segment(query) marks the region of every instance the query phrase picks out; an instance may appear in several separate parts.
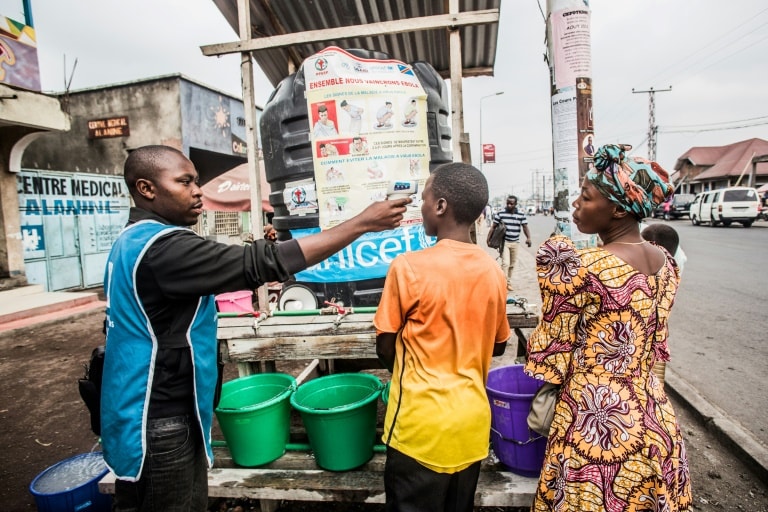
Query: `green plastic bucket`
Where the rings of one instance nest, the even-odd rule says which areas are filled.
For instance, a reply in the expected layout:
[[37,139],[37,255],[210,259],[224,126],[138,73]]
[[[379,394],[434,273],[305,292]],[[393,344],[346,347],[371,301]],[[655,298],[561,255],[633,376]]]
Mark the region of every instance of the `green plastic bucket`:
[[343,471],[353,469],[367,462],[373,455],[373,450],[376,434],[377,406],[382,387],[381,381],[374,375],[363,373],[343,373],[320,377],[302,384],[290,398],[291,404],[300,412],[317,465],[324,469],[334,471]]
[[384,386],[382,390],[381,397],[382,401],[384,405],[388,405],[391,381],[388,381]]
[[296,381],[291,375],[280,373],[264,373],[237,378],[223,384],[220,401],[215,413],[234,462],[238,465],[248,467],[258,466],[272,462],[284,454],[290,435],[290,402],[289,398],[296,389]]

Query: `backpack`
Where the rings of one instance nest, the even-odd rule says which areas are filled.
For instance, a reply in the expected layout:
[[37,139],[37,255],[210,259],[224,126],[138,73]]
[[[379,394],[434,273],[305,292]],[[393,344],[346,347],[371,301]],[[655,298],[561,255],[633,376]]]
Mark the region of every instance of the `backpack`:
[[93,349],[89,362],[85,367],[85,376],[78,381],[80,395],[84,402],[90,413],[91,429],[96,435],[100,435],[100,403],[104,362],[105,346],[99,346]]
[[506,227],[504,223],[496,224],[491,233],[488,243],[488,247],[495,249],[502,250],[504,243],[504,239],[506,231]]

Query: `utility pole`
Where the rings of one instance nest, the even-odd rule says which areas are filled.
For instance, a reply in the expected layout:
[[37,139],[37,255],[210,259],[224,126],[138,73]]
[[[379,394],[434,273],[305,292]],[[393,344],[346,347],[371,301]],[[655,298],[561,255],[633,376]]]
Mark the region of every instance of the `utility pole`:
[[[537,208],[543,207],[543,204],[546,200],[546,195],[545,184],[548,172],[541,168],[537,168],[535,169],[531,169],[531,193],[530,200],[532,200]],[[539,182],[539,176],[541,176],[541,182]],[[541,188],[539,188],[539,184],[541,184]]]
[[546,50],[545,61],[549,69],[550,78],[549,83],[551,105],[553,169],[547,170],[554,183],[554,206],[556,221],[553,232],[567,236],[580,248],[597,245],[597,235],[579,232],[577,227],[570,220],[573,208],[567,198],[578,196],[578,188],[594,157],[585,151],[589,138],[595,135],[592,93],[591,19],[590,1],[582,0],[546,0],[546,15],[542,12],[546,27]]
[[652,161],[656,161],[656,136],[658,128],[655,122],[655,92],[668,92],[672,90],[672,86],[666,89],[655,90],[652,86],[648,90],[636,91],[633,87],[632,92],[635,93],[649,93],[649,115],[648,144],[648,159]]

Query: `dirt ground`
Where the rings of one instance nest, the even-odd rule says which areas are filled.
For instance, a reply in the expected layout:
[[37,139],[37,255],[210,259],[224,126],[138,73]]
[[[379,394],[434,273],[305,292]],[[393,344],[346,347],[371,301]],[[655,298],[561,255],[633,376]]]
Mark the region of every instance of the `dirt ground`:
[[[0,335],[0,382],[4,383],[0,407],[0,452],[3,463],[0,467],[0,510],[11,512],[35,511],[37,506],[28,488],[34,477],[53,464],[98,447],[96,436],[91,433],[87,411],[78,394],[77,384],[91,351],[102,339],[101,329],[103,314],[96,312],[77,318],[66,319],[53,324],[32,327]],[[730,453],[683,407],[676,403],[687,444],[694,491],[694,510],[706,512],[728,511],[768,512],[768,485],[761,481]],[[280,509],[284,512],[382,512],[383,506],[330,503],[322,504],[294,502],[284,502]],[[259,509],[255,503],[211,502],[211,510],[228,511],[241,504],[243,512]],[[502,511],[511,512],[515,509],[489,508],[484,512]]]

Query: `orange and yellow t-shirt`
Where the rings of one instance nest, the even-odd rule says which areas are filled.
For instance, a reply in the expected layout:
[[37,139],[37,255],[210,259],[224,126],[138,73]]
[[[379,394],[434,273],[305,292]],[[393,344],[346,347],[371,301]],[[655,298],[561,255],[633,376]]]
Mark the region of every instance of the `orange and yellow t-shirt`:
[[506,280],[497,263],[480,246],[451,240],[441,240],[435,246],[416,252],[405,253],[396,257],[389,268],[382,298],[373,322],[378,332],[399,333],[383,437],[385,443],[436,471],[453,473],[488,455],[491,414],[485,386],[495,343],[506,341],[511,334],[506,314]]

